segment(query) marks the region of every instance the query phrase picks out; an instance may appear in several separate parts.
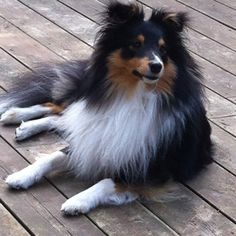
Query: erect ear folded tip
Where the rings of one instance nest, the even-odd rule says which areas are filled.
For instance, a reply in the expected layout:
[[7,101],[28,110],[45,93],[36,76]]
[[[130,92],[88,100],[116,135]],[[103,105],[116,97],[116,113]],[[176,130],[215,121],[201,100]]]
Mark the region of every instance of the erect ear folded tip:
[[174,12],[176,13],[171,13],[165,14],[167,15],[163,17],[163,21],[167,24],[171,25],[175,30],[179,31],[179,32],[183,30],[185,26],[187,26],[189,22],[189,17],[187,13],[185,12]]
[[158,10],[153,10],[150,20],[160,24],[163,24],[170,28],[171,29],[180,32],[187,26],[188,26],[190,19],[187,13],[185,12],[171,12],[165,10],[165,9],[162,9]]
[[112,22],[125,22],[133,18],[143,18],[143,8],[134,1],[129,1],[125,3],[124,3],[117,1],[109,1],[109,2],[106,7],[105,13],[108,19],[106,20],[110,20]]

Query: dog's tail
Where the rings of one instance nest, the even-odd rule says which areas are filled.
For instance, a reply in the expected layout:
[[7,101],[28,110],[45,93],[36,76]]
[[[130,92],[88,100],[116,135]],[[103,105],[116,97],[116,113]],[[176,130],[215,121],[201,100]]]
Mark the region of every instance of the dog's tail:
[[26,107],[38,104],[40,104],[52,101],[52,92],[53,80],[54,76],[51,72],[47,71],[42,71],[42,73],[29,73],[25,75],[21,78],[17,78],[17,81],[12,89],[11,89],[6,93],[0,96],[0,114],[4,113],[8,109],[11,107]]
[[21,78],[17,78],[17,82],[13,89],[12,89],[7,93],[0,96],[0,115],[11,107],[27,107],[39,104],[50,102],[58,104],[62,104],[64,103],[68,104],[72,103],[75,99],[83,96],[87,90],[87,85],[90,83],[81,83],[81,82],[87,67],[88,61],[84,60],[84,61],[79,60],[51,66],[47,66],[43,65],[39,68],[35,70],[37,72],[32,72],[25,75]]

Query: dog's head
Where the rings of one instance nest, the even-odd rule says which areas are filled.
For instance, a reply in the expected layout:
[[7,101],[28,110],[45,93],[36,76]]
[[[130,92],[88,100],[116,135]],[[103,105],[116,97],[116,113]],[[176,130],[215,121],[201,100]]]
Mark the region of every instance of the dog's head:
[[185,27],[188,21],[186,14],[181,12],[178,13],[168,12],[164,10],[153,10],[151,16],[148,20],[144,20],[144,12],[142,7],[134,3],[128,5],[112,1],[107,7],[103,17],[101,29],[98,35],[97,47],[97,51],[103,52],[107,58],[108,76],[114,83],[128,87],[132,87],[141,80],[147,84],[157,84],[160,90],[170,93],[171,89],[171,85],[176,75],[176,66],[175,62],[182,47],[182,40],[181,33]]

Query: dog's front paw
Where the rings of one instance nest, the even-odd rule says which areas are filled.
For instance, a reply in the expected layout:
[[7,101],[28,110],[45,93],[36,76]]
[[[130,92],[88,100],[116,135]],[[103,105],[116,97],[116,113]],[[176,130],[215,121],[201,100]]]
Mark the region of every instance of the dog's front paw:
[[30,122],[30,121],[26,122],[22,122],[20,126],[17,129],[16,127],[15,134],[15,138],[17,141],[21,141],[28,138],[29,137],[35,134],[32,131],[32,126]]
[[10,187],[16,189],[26,189],[28,188],[36,182],[37,182],[39,178],[29,169],[31,169],[29,165],[28,170],[24,169],[18,172],[12,174],[7,177],[5,181],[9,186]]
[[84,214],[90,211],[93,207],[88,199],[87,200],[82,198],[76,197],[72,197],[74,198],[69,199],[63,204],[62,205],[61,210],[64,214],[69,215],[75,215]]
[[5,112],[1,115],[1,117],[0,121],[4,124],[15,124],[20,122],[18,115],[19,108],[11,108]]

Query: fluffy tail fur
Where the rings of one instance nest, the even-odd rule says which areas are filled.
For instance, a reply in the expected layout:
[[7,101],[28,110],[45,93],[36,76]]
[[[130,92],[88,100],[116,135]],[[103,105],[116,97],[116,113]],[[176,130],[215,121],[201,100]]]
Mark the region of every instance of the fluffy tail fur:
[[64,102],[71,103],[80,92],[81,95],[81,89],[80,82],[83,77],[84,70],[87,62],[75,61],[65,64],[57,65],[53,67],[46,66],[42,67],[34,73],[29,73],[18,79],[16,86],[4,95],[0,95],[0,114],[1,114],[11,107],[27,107],[38,104],[42,104],[47,102],[51,102],[59,104]]

